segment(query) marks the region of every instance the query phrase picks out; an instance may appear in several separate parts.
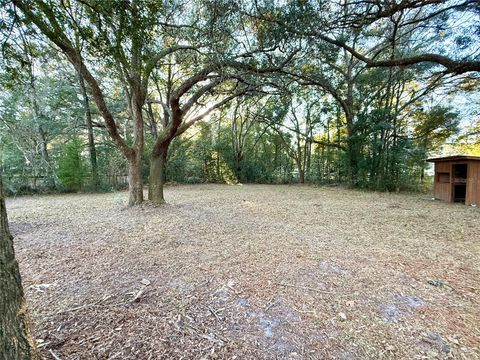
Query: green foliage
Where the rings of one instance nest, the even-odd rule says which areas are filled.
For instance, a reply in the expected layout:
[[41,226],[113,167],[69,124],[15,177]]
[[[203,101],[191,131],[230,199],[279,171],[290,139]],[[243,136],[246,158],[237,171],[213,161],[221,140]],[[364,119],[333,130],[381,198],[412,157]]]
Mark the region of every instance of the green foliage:
[[420,109],[414,113],[414,117],[415,121],[414,126],[414,134],[417,141],[422,147],[429,151],[434,150],[444,143],[454,134],[459,133],[459,121],[458,114],[452,111],[451,107],[436,106],[426,111]]
[[[144,182],[148,181],[150,156],[155,140],[169,131],[169,98],[187,79],[202,78],[179,101],[183,108],[193,98],[195,105],[186,112],[184,120],[191,119],[214,103],[242,89],[248,94],[237,97],[209,115],[210,121],[199,123],[171,143],[166,169],[167,181],[183,183],[230,182],[288,183],[298,181],[303,171],[307,182],[348,184],[355,187],[388,191],[417,188],[425,181],[426,158],[458,133],[460,116],[451,108],[438,105],[433,91],[439,89],[451,94],[459,90],[478,95],[478,74],[473,72],[460,81],[455,72],[447,79],[437,70],[442,67],[430,62],[407,67],[371,68],[327,37],[343,42],[360,53],[381,60],[414,56],[426,52],[442,54],[453,59],[472,59],[478,52],[478,25],[473,21],[459,23],[463,10],[473,19],[478,19],[478,8],[449,2],[415,6],[402,3],[406,8],[386,18],[376,18],[391,8],[383,3],[374,9],[365,2],[346,3],[301,1],[277,2],[266,0],[240,2],[205,0],[189,3],[174,0],[165,2],[149,0],[134,2],[109,0],[102,2],[39,2],[17,1],[17,9],[3,0],[7,13],[0,21],[2,45],[0,79],[0,160],[7,188],[13,193],[42,191],[59,185],[69,191],[88,190],[87,175],[93,163],[80,139],[86,139],[84,99],[78,88],[78,75],[67,61],[42,40],[45,30],[33,25],[22,4],[57,34],[54,38],[71,44],[87,61],[87,68],[101,86],[107,106],[115,121],[116,131],[128,146],[133,147],[137,127],[132,115],[132,90],[140,82],[147,86],[143,107],[146,139],[142,172]],[[86,85],[90,99],[100,185],[94,189],[117,189],[127,186],[127,162],[109,136],[101,115],[93,103],[92,86]],[[176,51],[155,62],[156,56],[167,48],[180,44],[190,46],[188,50]],[[470,147],[478,143],[479,126],[475,123],[467,136]],[[274,68],[284,61],[287,54],[292,54],[281,71],[259,71],[260,68]]]
[[205,175],[201,160],[193,151],[195,143],[187,138],[176,138],[171,145],[166,170],[166,175],[167,181],[182,183],[198,183],[205,182]]
[[62,185],[66,191],[77,191],[82,190],[88,175],[88,171],[82,156],[82,151],[84,146],[81,140],[77,138],[75,138],[63,146],[63,153],[58,161],[58,177]]

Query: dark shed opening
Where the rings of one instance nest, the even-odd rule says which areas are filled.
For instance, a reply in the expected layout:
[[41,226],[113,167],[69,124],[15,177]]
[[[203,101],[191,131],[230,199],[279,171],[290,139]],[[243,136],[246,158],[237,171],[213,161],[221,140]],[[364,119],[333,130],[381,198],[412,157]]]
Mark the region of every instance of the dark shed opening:
[[467,176],[468,170],[468,164],[453,164],[452,166],[454,178],[453,185],[453,201],[458,202],[465,203],[466,197]]
[[458,202],[465,203],[466,195],[466,184],[455,184],[454,187],[454,202]]
[[453,166],[454,171],[453,169],[454,174],[455,182],[466,182],[468,170],[468,165],[466,164],[456,164],[454,165]]

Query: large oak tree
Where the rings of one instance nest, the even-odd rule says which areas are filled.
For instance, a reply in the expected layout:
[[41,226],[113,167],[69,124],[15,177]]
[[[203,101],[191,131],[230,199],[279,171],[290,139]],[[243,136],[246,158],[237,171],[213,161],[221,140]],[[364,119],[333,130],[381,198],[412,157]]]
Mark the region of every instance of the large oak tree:
[[[256,23],[242,24],[243,33],[235,33],[239,22],[244,22],[236,5],[206,1],[188,5],[175,2],[166,4],[153,1],[44,1],[12,0],[26,25],[32,24],[64,53],[90,90],[92,98],[100,113],[110,136],[128,162],[129,172],[129,206],[143,202],[143,186],[141,168],[145,142],[144,135],[145,116],[160,115],[153,121],[162,124],[162,131],[158,131],[150,158],[150,177],[149,198],[158,203],[163,203],[163,174],[169,146],[172,140],[214,110],[219,108],[234,98],[260,88],[259,80],[262,74],[278,72],[296,53],[295,49],[279,49],[277,45],[257,40]],[[133,141],[122,135],[95,70],[100,67],[108,73],[112,81],[120,83],[126,95],[128,110],[133,122]],[[183,75],[167,83],[164,94],[152,77],[155,73],[160,80],[163,71],[170,66],[183,68]],[[151,111],[154,103],[161,104],[161,111]]]

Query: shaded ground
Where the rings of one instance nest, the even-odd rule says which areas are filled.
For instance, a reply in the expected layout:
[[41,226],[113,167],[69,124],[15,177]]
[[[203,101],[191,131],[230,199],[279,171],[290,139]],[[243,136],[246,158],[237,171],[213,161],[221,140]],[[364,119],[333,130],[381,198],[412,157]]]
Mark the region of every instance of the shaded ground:
[[8,209],[25,286],[35,325],[35,334],[46,357],[66,359],[368,359],[376,358],[417,359],[451,358],[480,359],[480,212],[477,208],[432,201],[429,196],[367,193],[331,188],[249,185],[243,186],[202,185],[171,187],[165,191],[169,204],[158,208],[148,205],[128,209],[124,207],[126,193],[94,195],[65,195],[9,199]]

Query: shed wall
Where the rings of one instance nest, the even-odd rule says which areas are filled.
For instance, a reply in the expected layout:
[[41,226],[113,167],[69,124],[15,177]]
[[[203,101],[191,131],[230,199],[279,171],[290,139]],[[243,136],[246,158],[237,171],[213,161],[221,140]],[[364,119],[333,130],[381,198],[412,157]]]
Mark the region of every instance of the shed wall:
[[[434,198],[449,202],[450,202],[452,197],[451,191],[452,189],[451,182],[452,178],[451,169],[451,162],[436,162],[435,165],[434,193]],[[439,182],[439,173],[449,173],[449,182]]]
[[466,205],[470,205],[475,204],[480,205],[480,161],[468,161],[468,167],[466,195],[466,202],[465,200]]

